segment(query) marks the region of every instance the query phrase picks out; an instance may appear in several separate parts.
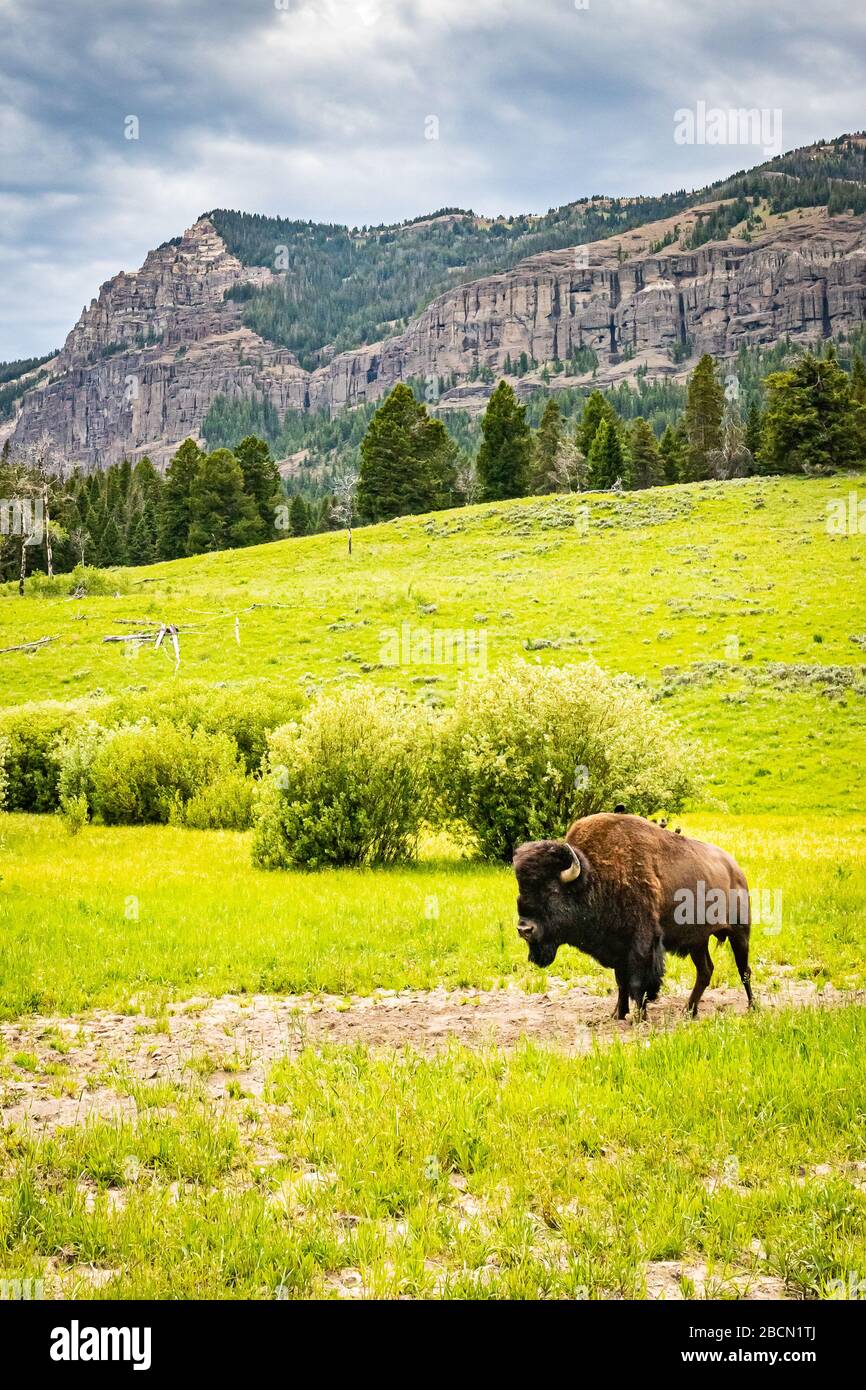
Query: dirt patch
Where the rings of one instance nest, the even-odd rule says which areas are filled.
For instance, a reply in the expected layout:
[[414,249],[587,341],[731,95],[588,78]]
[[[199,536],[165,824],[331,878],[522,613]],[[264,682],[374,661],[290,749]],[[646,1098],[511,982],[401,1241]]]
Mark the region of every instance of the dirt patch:
[[[210,1097],[261,1097],[269,1067],[280,1057],[296,1055],[306,1046],[361,1043],[388,1050],[408,1046],[429,1054],[455,1040],[471,1047],[492,1044],[509,1049],[525,1038],[581,1054],[601,1040],[643,1038],[681,1026],[701,1027],[683,1017],[684,994],[669,994],[650,1007],[646,1023],[618,1022],[612,1016],[613,996],[592,994],[586,987],[552,981],[546,994],[529,994],[513,986],[498,990],[378,991],[367,997],[238,995],[187,1001],[169,1007],[168,1018],[157,1023],[142,1016],[97,1012],[76,1018],[34,1017],[0,1025],[0,1038],[5,1046],[4,1073],[0,1079],[0,1119],[6,1123],[27,1121],[37,1129],[73,1125],[91,1117],[131,1118],[141,1106],[170,1104],[170,1096],[157,1094],[160,1087],[197,1080]],[[826,1006],[866,1001],[866,993],[846,993],[786,979],[762,994],[762,1008]],[[709,989],[701,1004],[701,1017],[746,1011],[741,989]],[[31,1059],[25,1069],[8,1060],[23,1052]]]
[[645,1270],[647,1298],[670,1301],[677,1300],[734,1298],[749,1300],[777,1300],[789,1297],[784,1280],[766,1274],[741,1270],[722,1272],[711,1270],[706,1264],[681,1261],[660,1261],[649,1264]]

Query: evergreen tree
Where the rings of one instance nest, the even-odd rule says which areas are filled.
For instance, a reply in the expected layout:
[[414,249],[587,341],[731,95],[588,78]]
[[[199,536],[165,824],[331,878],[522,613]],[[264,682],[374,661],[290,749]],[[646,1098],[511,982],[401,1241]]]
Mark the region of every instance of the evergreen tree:
[[372,522],[446,507],[453,504],[456,482],[456,448],[440,420],[428,416],[426,406],[416,400],[410,388],[401,382],[394,387],[372,418],[361,444],[361,464],[355,505],[357,514]]
[[685,464],[687,441],[684,424],[681,419],[676,426],[668,425],[665,430],[659,445],[659,450],[663,468],[665,483],[672,484],[681,481]]
[[684,468],[683,481],[705,480],[709,475],[708,454],[722,446],[722,421],[724,406],[724,389],[717,375],[714,359],[708,354],[703,354],[689,380],[685,417],[688,445]]
[[612,424],[618,424],[618,418],[615,410],[606,397],[598,390],[594,390],[587,399],[577,431],[577,444],[581,452],[588,457],[598,428],[602,420],[607,420]]
[[130,565],[143,565],[151,563],[156,559],[156,540],[151,515],[145,510],[141,510],[131,527],[126,547],[127,561]]
[[126,563],[126,557],[124,543],[114,514],[110,514],[100,535],[96,553],[96,564],[100,567],[118,566]]
[[665,481],[664,466],[653,430],[643,418],[639,416],[633,421],[629,432],[626,476],[629,486],[640,489],[655,486]]
[[242,471],[234,455],[228,449],[218,449],[200,460],[189,493],[190,523],[186,554],[193,554],[255,543],[260,534],[261,522],[254,503],[245,491]]
[[745,429],[744,444],[753,459],[757,459],[760,452],[762,428],[763,423],[760,407],[757,402],[753,402],[748,412]]
[[534,436],[533,469],[531,483],[534,492],[548,492],[553,485],[554,468],[563,437],[563,416],[559,405],[555,398],[551,397],[546,404],[540,425]]
[[280,475],[266,441],[252,434],[244,438],[233,451],[242,471],[245,491],[253,499],[261,524],[259,539],[263,541],[274,537],[275,508],[282,498]]
[[155,524],[162,487],[162,479],[149,457],[145,455],[135,465],[132,475],[132,482],[133,490],[152,514]]
[[611,488],[618,479],[622,479],[625,471],[620,436],[617,428],[609,419],[603,419],[596,430],[588,459],[588,484],[591,489],[601,490]]
[[116,466],[116,471],[118,490],[118,494],[122,502],[125,502],[129,495],[132,481],[132,465],[128,459],[124,458],[120,464]]
[[157,557],[157,531],[162,481],[150,459],[145,455],[134,465],[129,486],[127,504],[126,549],[128,563],[135,565],[152,563]]
[[479,449],[476,466],[483,500],[497,500],[525,495],[529,485],[532,451],[532,435],[525,418],[526,406],[519,403],[511,386],[502,379],[490,397],[481,425],[483,439]]
[[315,521],[315,531],[318,533],[326,532],[334,528],[332,514],[333,499],[329,494],[321,499]]
[[297,492],[292,501],[289,514],[289,524],[290,534],[297,537],[307,535],[310,530],[310,516],[308,507],[303,495]]
[[187,555],[191,520],[190,493],[201,462],[205,456],[193,439],[188,438],[181,445],[172,459],[166,472],[160,504],[157,532],[159,558],[172,559]]
[[861,355],[855,352],[852,363],[851,384],[851,401],[855,419],[855,438],[857,443],[859,462],[866,461],[866,366]]
[[767,401],[760,459],[761,472],[768,473],[824,472],[847,466],[857,461],[859,451],[857,407],[852,403],[851,382],[838,363],[832,344],[822,359],[812,353],[805,354],[792,369],[772,374],[766,378]]

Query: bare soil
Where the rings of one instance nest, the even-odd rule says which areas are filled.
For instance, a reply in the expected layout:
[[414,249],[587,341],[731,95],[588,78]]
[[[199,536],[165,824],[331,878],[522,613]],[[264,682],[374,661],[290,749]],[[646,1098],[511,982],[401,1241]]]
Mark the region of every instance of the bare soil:
[[[154,1021],[141,1014],[95,1012],[72,1018],[36,1016],[0,1025],[4,1064],[0,1078],[0,1123],[28,1123],[38,1130],[76,1124],[92,1116],[133,1117],[137,1103],[130,1091],[137,1083],[180,1082],[197,1074],[210,1097],[220,1098],[239,1085],[248,1097],[262,1096],[269,1066],[280,1057],[296,1055],[303,1047],[360,1043],[387,1050],[409,1046],[428,1054],[455,1041],[471,1047],[492,1044],[509,1049],[525,1038],[579,1054],[616,1037],[627,1041],[680,1027],[701,1027],[701,1019],[720,1013],[745,1014],[745,997],[740,989],[720,988],[706,991],[698,1021],[684,1018],[685,994],[667,994],[649,1008],[646,1022],[616,1021],[612,1015],[614,996],[551,980],[547,993],[527,993],[514,987],[488,991],[378,991],[369,996],[228,996],[189,1000],[170,1006],[166,1017]],[[761,1007],[827,1007],[866,1000],[866,993],[845,993],[808,983],[785,980],[762,992]]]

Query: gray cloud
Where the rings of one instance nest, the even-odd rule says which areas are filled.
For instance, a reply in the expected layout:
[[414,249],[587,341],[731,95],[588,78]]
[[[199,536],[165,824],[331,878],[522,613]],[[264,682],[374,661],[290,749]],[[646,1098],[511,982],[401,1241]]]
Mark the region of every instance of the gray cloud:
[[[60,343],[82,307],[111,273],[138,265],[149,248],[184,229],[206,208],[221,206],[352,223],[392,221],[455,203],[489,213],[543,210],[591,192],[648,193],[698,185],[763,159],[759,148],[675,144],[672,113],[704,99],[709,105],[781,108],[785,149],[861,124],[866,18],[838,0],[817,7],[802,0],[759,12],[744,0],[706,11],[684,0],[590,0],[586,10],[569,0],[339,0],[151,0],[145,5],[105,5],[103,0],[0,0],[0,359],[43,351]],[[124,140],[124,119],[134,114],[140,122],[140,139]],[[438,117],[439,140],[425,140],[425,118]]]

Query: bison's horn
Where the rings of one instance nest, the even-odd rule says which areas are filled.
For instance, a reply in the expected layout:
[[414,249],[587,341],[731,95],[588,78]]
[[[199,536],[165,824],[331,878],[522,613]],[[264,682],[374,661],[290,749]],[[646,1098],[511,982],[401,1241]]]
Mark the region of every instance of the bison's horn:
[[560,872],[560,879],[563,884],[575,881],[579,876],[581,872],[581,864],[577,855],[571,845],[565,842],[573,861],[570,867]]

